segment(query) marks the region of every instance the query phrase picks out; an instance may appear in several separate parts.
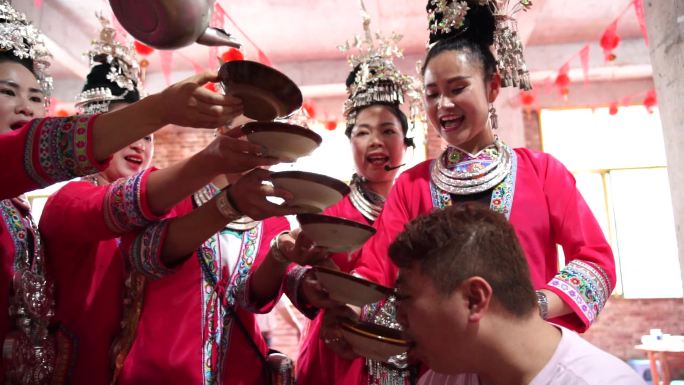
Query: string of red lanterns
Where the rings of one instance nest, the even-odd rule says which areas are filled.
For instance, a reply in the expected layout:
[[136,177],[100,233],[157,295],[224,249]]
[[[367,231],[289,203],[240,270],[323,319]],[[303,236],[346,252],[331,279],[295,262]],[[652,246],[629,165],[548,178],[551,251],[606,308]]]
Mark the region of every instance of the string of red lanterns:
[[[618,23],[630,8],[634,8],[644,40],[648,45],[648,38],[646,28],[645,17],[643,7],[643,0],[631,0],[615,19],[605,28],[599,39],[599,45],[602,49],[604,54],[604,58],[606,62],[614,61],[617,57],[615,51],[619,46],[621,39],[617,32]],[[589,79],[589,63],[590,43],[587,43],[576,53],[571,56],[558,70],[555,79],[551,84],[557,88],[562,98],[567,101],[569,90],[569,86],[571,82],[569,75],[570,64],[577,57],[579,57],[583,72],[584,81],[585,85]],[[651,112],[657,103],[657,98],[654,90],[649,90],[643,101],[644,106]],[[530,109],[534,103],[534,95],[521,92],[519,96],[520,103],[527,109]],[[614,101],[609,106],[609,112],[613,115],[617,114],[620,102]]]

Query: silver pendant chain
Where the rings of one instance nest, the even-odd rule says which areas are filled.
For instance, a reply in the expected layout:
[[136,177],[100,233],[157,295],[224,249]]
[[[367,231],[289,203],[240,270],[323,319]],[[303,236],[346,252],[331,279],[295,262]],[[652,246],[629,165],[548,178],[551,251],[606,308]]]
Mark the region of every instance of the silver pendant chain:
[[[361,178],[355,175],[352,179],[351,185],[350,200],[355,208],[366,218],[371,222],[375,222],[381,213],[384,203],[384,198],[378,194],[375,193],[364,188]],[[372,197],[373,201],[367,198],[367,196]]]

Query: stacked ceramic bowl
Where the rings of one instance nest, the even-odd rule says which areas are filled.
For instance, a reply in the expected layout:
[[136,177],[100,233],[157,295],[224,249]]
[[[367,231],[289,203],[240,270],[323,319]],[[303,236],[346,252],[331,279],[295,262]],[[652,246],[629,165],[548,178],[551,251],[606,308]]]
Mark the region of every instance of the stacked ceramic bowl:
[[[322,139],[317,133],[303,126],[272,120],[286,118],[302,106],[302,94],[294,82],[285,75],[270,67],[253,61],[231,61],[222,65],[218,73],[225,93],[242,99],[245,117],[255,120],[242,126],[242,130],[250,142],[264,146],[268,155],[277,158],[282,162],[295,162],[298,158],[311,154],[321,143]],[[298,216],[303,231],[317,244],[328,248],[334,252],[350,251],[359,247],[375,232],[372,227],[353,221],[317,214],[340,201],[350,190],[346,184],[336,179],[321,174],[299,171],[286,171],[272,173],[272,182],[274,186],[291,192],[295,197],[288,204],[298,208],[302,215]]]
[[[222,65],[219,73],[225,93],[242,99],[245,117],[255,120],[242,126],[242,130],[250,142],[263,146],[269,156],[276,157],[282,162],[292,162],[311,153],[321,144],[322,138],[316,133],[301,125],[273,121],[290,115],[302,106],[302,94],[294,82],[285,75],[272,68],[253,61],[231,61]],[[324,175],[300,171],[272,172],[271,180],[274,186],[289,191],[295,197],[287,203],[299,209],[298,220],[304,234],[318,245],[325,247],[332,252],[349,252],[361,247],[376,231],[369,225],[319,213],[343,199],[351,190],[345,183]],[[362,321],[350,321],[343,324],[343,333],[357,354],[384,361],[407,350],[409,344],[402,339],[400,331]],[[391,289],[357,277],[334,270],[316,266],[315,271],[317,278],[330,294],[331,298],[341,303],[359,306],[378,302],[392,293]]]

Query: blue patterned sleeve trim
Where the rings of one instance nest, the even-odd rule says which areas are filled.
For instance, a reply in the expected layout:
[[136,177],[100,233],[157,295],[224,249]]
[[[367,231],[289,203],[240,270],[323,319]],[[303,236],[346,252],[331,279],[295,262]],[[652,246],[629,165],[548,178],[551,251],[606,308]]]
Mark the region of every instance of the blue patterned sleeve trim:
[[608,276],[602,268],[594,263],[577,260],[573,260],[564,268],[549,282],[549,286],[564,294],[571,301],[575,308],[581,312],[580,316],[586,319],[589,324],[593,323],[609,298],[611,291]]
[[147,227],[137,236],[128,249],[124,251],[132,269],[150,278],[155,279],[161,278],[174,272],[175,270],[165,266],[161,260],[161,253],[168,230],[169,220],[163,220]]
[[302,266],[296,266],[287,273],[285,285],[285,293],[295,307],[296,308],[309,319],[313,319],[317,316],[319,309],[311,306],[307,303],[304,303],[300,297],[299,299],[299,290],[305,274],[310,268]]
[[146,213],[143,192],[144,186],[149,170],[147,170],[127,178],[122,178],[110,184],[104,199],[104,210],[105,222],[112,231],[120,234],[147,226],[152,221],[158,219],[150,213]]
[[64,118],[56,118],[36,119],[31,124],[25,146],[24,161],[26,171],[35,182],[42,186],[46,186],[61,181],[72,179],[76,177],[92,174],[101,170],[107,163],[97,164],[94,159],[92,152],[92,121],[96,116],[73,116]]

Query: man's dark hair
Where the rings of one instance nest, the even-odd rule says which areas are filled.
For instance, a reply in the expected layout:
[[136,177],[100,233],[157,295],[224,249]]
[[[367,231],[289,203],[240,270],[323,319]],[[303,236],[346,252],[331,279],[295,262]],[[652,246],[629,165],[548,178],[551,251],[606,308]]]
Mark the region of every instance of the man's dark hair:
[[467,203],[448,207],[417,218],[406,226],[404,230],[389,247],[389,255],[393,262],[401,268],[411,268],[418,265],[421,272],[431,279],[438,292],[446,296],[451,294],[468,278],[478,276],[486,280],[493,288],[493,297],[510,313],[517,316],[525,316],[536,308],[536,296],[531,284],[527,261],[520,246],[513,228],[503,216],[490,210],[487,206],[477,203]]

